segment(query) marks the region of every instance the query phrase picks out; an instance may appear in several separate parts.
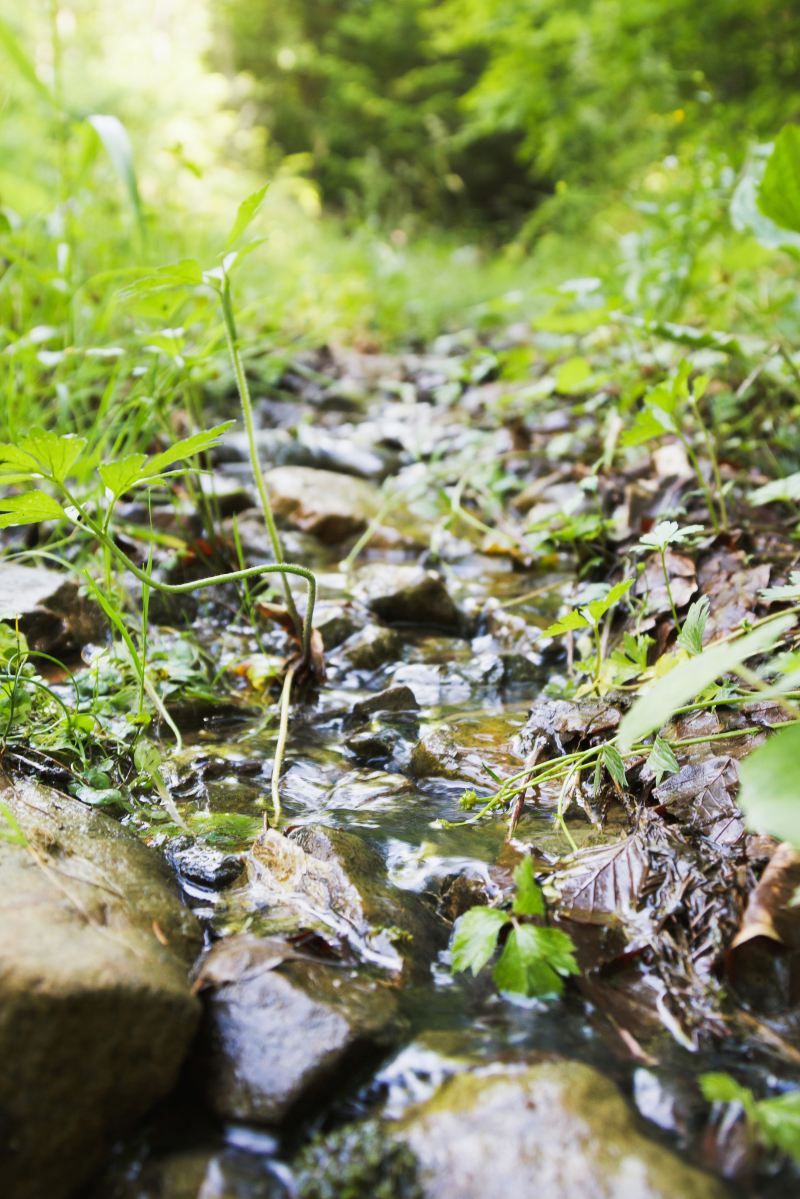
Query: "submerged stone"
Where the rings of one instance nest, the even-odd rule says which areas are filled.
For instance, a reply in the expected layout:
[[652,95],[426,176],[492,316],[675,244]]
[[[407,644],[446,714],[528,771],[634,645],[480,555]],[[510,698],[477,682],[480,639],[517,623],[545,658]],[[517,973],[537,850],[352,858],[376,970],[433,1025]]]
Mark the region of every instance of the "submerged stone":
[[72,1194],[94,1172],[111,1143],[173,1087],[197,1023],[200,1007],[189,991],[188,968],[200,946],[199,926],[179,901],[163,860],[115,821],[69,797],[32,783],[5,783],[0,790],[0,800],[20,831],[5,821],[3,828],[24,844],[0,839],[0,1165],[0,1193],[19,1199],[57,1199]]
[[181,879],[212,890],[222,890],[238,878],[244,872],[244,860],[235,854],[227,854],[210,846],[194,843],[187,838],[179,838],[169,846],[166,857]]
[[6,563],[0,565],[0,619],[12,625],[19,619],[19,627],[33,650],[58,655],[73,654],[88,643],[105,637],[107,625],[99,606],[80,592],[79,580],[43,567],[30,567]]
[[345,642],[342,647],[342,653],[353,667],[360,670],[375,670],[385,663],[396,659],[399,655],[402,643],[399,635],[394,629],[377,625],[369,625]]
[[588,1066],[572,1061],[552,1061],[525,1068],[459,1074],[447,1080],[431,1099],[415,1108],[401,1120],[394,1135],[415,1154],[425,1199],[510,1199],[517,1196],[539,1195],[551,1199],[673,1199],[725,1199],[726,1187],[641,1133],[637,1119],[613,1083]]
[[396,1000],[383,988],[345,968],[301,958],[287,947],[288,960],[282,962],[275,950],[275,939],[233,935],[214,946],[202,964],[212,983],[204,991],[206,1006],[196,1065],[210,1106],[220,1117],[278,1126],[299,1109],[313,1109],[335,1089],[352,1086],[353,1078],[375,1061],[395,1042]]

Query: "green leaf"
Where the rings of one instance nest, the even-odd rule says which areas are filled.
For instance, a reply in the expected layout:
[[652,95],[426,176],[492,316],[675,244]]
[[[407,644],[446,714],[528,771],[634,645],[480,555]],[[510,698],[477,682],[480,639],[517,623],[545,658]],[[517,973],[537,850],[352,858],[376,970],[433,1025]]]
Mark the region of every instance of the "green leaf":
[[452,968],[455,973],[469,970],[475,975],[487,964],[495,950],[500,931],[508,921],[508,914],[497,909],[475,906],[457,920],[452,946]]
[[772,152],[768,160],[758,193],[758,205],[762,213],[776,224],[795,233],[800,233],[800,126],[786,125],[777,136]]
[[0,18],[0,44],[16,67],[21,76],[33,87],[42,100],[54,109],[59,107],[55,96],[41,80],[32,61],[28,55],[11,27],[4,19]]
[[149,462],[148,475],[160,474],[165,468],[181,460],[205,451],[216,445],[224,433],[233,426],[234,421],[229,421],[220,424],[206,431],[200,432],[177,442],[167,450],[153,457]]
[[589,621],[582,615],[580,610],[574,609],[545,629],[542,635],[546,637],[554,637],[570,631],[575,631],[579,629],[589,627]]
[[790,573],[789,583],[781,586],[763,589],[759,592],[760,598],[770,601],[788,601],[800,599],[800,572],[794,571]]
[[687,704],[698,694],[720,677],[756,654],[764,652],[777,642],[795,623],[793,616],[785,616],[767,624],[733,641],[711,644],[700,654],[679,664],[644,690],[621,722],[617,745],[623,754],[643,737],[659,728],[669,719],[676,709]]
[[645,550],[665,550],[670,544],[680,544],[690,537],[703,532],[703,525],[695,524],[681,527],[676,521],[663,521],[656,524],[649,533],[644,534],[640,539],[635,548],[641,548]]
[[592,374],[592,369],[588,361],[584,357],[577,356],[569,359],[560,366],[556,374],[555,383],[555,390],[563,395],[569,395],[586,390],[586,385]]
[[226,243],[226,247],[231,247],[240,239],[257,215],[261,208],[269,185],[267,184],[251,194],[239,205],[236,217]]
[[97,134],[126,192],[140,232],[143,237],[145,230],[143,209],[138,184],[131,141],[126,128],[116,116],[108,114],[92,114],[85,119]]
[[147,461],[147,455],[139,453],[134,453],[116,462],[103,464],[99,468],[99,474],[102,481],[115,498],[123,494],[147,475],[142,469]]
[[751,493],[748,498],[748,503],[755,506],[777,501],[792,502],[800,500],[800,471],[780,479],[773,480],[763,485]]
[[676,773],[680,770],[679,764],[669,743],[664,739],[657,735],[645,766],[651,771],[654,777],[656,786],[659,785],[664,775]]
[[541,998],[557,997],[563,993],[563,976],[578,973],[578,967],[574,957],[574,947],[571,937],[559,930],[527,924],[515,927],[509,935],[493,973],[494,980],[499,990],[509,993]]
[[761,746],[739,764],[740,788],[738,800],[751,828],[758,832],[771,834],[800,848],[800,726],[794,725],[776,732]]
[[699,1082],[703,1096],[709,1102],[741,1103],[745,1107],[749,1106],[753,1099],[752,1092],[738,1083],[729,1074],[718,1072],[710,1072],[700,1075]]
[[146,739],[140,739],[134,748],[133,757],[136,770],[150,779],[158,777],[162,763],[162,755],[155,743]]
[[758,1101],[755,1107],[755,1118],[763,1140],[790,1155],[796,1160],[800,1160],[800,1088],[769,1099]]
[[601,749],[600,759],[611,777],[618,787],[623,788],[627,787],[627,779],[623,760],[618,750],[613,745],[607,744]]
[[545,907],[542,891],[534,876],[533,864],[530,857],[525,857],[515,870],[513,875],[516,891],[511,910],[517,915],[534,916],[544,915]]
[[632,448],[664,436],[667,430],[661,420],[659,420],[650,408],[644,407],[637,414],[630,428],[623,432],[620,438],[620,445],[625,448]]
[[5,443],[0,444],[0,462],[30,474],[40,474],[63,483],[86,444],[86,440],[71,434],[61,435],[35,428],[30,434],[21,438],[15,446]]
[[204,276],[200,264],[194,259],[185,259],[151,271],[143,271],[118,293],[123,300],[138,300],[158,293],[195,288],[202,285]]
[[37,523],[42,521],[66,519],[66,513],[60,504],[51,496],[41,491],[35,490],[23,494],[0,499],[0,527],[11,527]]
[[613,586],[606,595],[591,602],[580,610],[592,624],[597,624],[604,615],[626,595],[633,583],[633,578],[628,578],[621,581]]
[[0,826],[0,840],[13,844],[24,846],[28,844],[27,838],[11,809],[4,803],[0,802],[0,819],[6,827]]
[[703,648],[703,637],[710,610],[710,602],[708,596],[704,596],[691,604],[678,637],[677,642],[693,656],[701,655]]

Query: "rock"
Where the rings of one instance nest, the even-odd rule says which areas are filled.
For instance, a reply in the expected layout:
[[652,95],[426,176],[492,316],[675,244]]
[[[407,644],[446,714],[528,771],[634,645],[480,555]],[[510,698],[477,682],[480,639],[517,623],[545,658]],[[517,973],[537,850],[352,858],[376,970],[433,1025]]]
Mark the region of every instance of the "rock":
[[411,756],[411,773],[417,777],[435,777],[458,778],[460,765],[458,743],[447,726],[442,727],[425,732],[413,749]]
[[56,655],[72,655],[89,642],[106,638],[107,626],[100,608],[91,600],[81,594],[78,580],[44,567],[29,567],[4,563],[0,567],[0,619],[12,623],[19,617],[19,626],[31,649]]
[[223,890],[239,877],[244,871],[244,860],[233,854],[226,854],[210,846],[194,843],[187,837],[181,837],[172,842],[166,852],[167,859],[182,880],[213,890]]
[[380,505],[380,493],[375,486],[363,480],[333,472],[303,467],[285,466],[268,472],[266,478],[274,512],[292,527],[314,535],[325,544],[336,544],[363,531],[378,512]]
[[138,1158],[124,1163],[109,1172],[90,1194],[90,1199],[288,1199],[293,1194],[288,1185],[263,1157],[229,1147],[216,1152],[200,1148],[192,1148],[159,1155],[143,1162]]
[[385,663],[396,659],[399,655],[402,643],[399,635],[394,629],[376,625],[369,625],[349,638],[342,648],[343,653],[353,667],[360,670],[375,670]]
[[344,742],[345,746],[353,755],[358,762],[365,764],[385,763],[393,757],[397,745],[401,735],[394,729],[382,728],[377,730],[368,729],[360,730],[346,737]]
[[510,1067],[501,1073],[460,1073],[449,1079],[430,1100],[414,1109],[401,1121],[396,1136],[415,1153],[425,1199],[510,1199],[517,1196],[539,1195],[552,1199],[660,1199],[725,1199],[726,1187],[639,1132],[638,1122],[615,1086],[596,1071],[578,1062],[554,1061],[516,1070]]
[[395,1000],[383,987],[359,977],[354,971],[311,960],[277,961],[271,937],[263,944],[254,936],[238,935],[217,943],[206,957],[202,968],[213,976],[211,985],[204,993],[206,1004],[197,1065],[209,1105],[219,1117],[278,1126],[299,1110],[315,1106],[343,1083],[348,1087],[363,1068],[376,1061],[396,1041]]
[[0,799],[23,832],[27,845],[0,839],[0,1093],[0,1192],[16,1199],[55,1199],[72,1194],[94,1171],[111,1143],[173,1087],[197,1023],[199,1005],[190,992],[186,974],[201,941],[199,927],[176,895],[163,860],[113,820],[78,801],[32,783],[4,783]]
[[373,613],[389,624],[403,624],[438,627],[458,631],[462,626],[462,617],[441,576],[420,566],[411,564],[376,564],[364,566],[358,576],[357,591]]
[[344,643],[359,630],[361,623],[356,614],[347,606],[339,604],[327,604],[323,602],[317,605],[315,610],[314,625],[322,639],[324,650],[329,651]]
[[364,722],[379,714],[417,712],[419,707],[413,691],[408,686],[400,685],[387,688],[353,705],[351,716],[354,722]]
[[281,932],[313,930],[351,950],[367,961],[394,972],[425,972],[440,943],[447,937],[443,923],[413,894],[390,885],[382,856],[356,833],[321,825],[308,825],[293,830],[286,838],[270,829],[257,840],[247,862],[254,898],[263,904],[273,928]]
[[[256,433],[256,444],[262,466],[275,468],[286,466],[320,469],[380,481],[396,467],[398,457],[385,452],[381,454],[371,447],[357,443],[352,435],[358,431],[352,426],[341,428],[334,433],[310,424],[299,424],[294,432],[283,429],[263,429]],[[234,464],[234,470],[242,463],[242,474],[249,470],[249,447],[246,432],[228,432],[214,454],[218,463]]]

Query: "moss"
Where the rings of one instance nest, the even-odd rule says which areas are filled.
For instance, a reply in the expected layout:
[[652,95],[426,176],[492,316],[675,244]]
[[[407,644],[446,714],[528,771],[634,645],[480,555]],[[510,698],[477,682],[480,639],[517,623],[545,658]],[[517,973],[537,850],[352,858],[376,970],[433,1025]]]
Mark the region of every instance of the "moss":
[[418,1181],[416,1156],[408,1147],[388,1137],[376,1122],[371,1121],[316,1138],[301,1152],[296,1164],[298,1199],[423,1199],[424,1193]]

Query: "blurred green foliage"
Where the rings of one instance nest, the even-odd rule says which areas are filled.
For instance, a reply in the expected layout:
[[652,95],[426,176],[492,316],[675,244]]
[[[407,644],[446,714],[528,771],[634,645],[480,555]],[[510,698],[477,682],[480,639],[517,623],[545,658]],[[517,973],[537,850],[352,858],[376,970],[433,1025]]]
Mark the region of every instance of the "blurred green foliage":
[[275,147],[286,153],[307,153],[327,201],[394,218],[399,208],[420,208],[437,217],[499,218],[529,214],[543,198],[575,188],[605,191],[625,184],[660,157],[708,143],[741,157],[750,137],[765,137],[800,112],[800,8],[789,0],[704,0],[504,0],[395,0],[389,5],[362,0],[225,0],[220,17],[234,65],[254,75],[260,112]]

